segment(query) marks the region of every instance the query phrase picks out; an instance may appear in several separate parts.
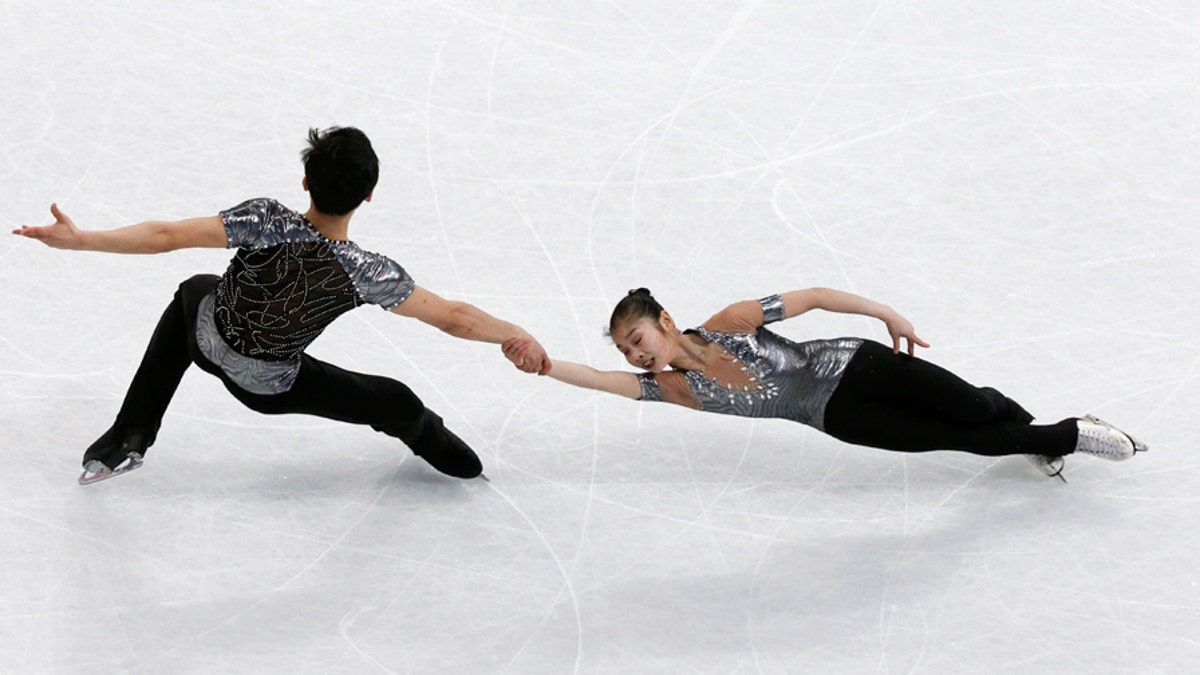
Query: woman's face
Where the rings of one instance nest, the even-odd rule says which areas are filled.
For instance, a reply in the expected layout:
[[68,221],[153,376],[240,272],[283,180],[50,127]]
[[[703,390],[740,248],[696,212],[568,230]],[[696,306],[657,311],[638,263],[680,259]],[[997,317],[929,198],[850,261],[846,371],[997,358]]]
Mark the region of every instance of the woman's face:
[[615,345],[631,365],[652,372],[660,372],[668,366],[671,356],[671,343],[668,336],[659,322],[646,318],[640,318],[635,320],[622,322],[610,333]]

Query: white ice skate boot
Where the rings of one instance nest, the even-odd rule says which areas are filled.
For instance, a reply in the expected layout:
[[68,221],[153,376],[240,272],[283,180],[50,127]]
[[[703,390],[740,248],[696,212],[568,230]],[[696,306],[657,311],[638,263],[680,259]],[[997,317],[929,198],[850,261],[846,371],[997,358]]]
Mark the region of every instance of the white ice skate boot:
[[1113,461],[1127,460],[1135,454],[1136,450],[1134,442],[1124,433],[1108,425],[1100,424],[1095,418],[1086,417],[1077,420],[1078,434],[1076,452],[1092,455]]
[[1111,424],[1093,415],[1087,415],[1083,418],[1093,423],[1112,430],[1126,437],[1133,444],[1135,453],[1148,452],[1148,446],[1144,443],[1133,437],[1127,433]]
[[1062,474],[1065,464],[1064,456],[1049,456],[1029,454],[1025,456],[1037,469],[1049,477],[1057,477],[1064,482],[1066,481]]

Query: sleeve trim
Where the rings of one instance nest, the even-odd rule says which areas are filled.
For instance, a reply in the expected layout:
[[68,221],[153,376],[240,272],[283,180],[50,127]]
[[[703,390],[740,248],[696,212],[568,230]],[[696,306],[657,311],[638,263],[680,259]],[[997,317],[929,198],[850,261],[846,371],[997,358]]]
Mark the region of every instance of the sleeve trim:
[[783,301],[779,293],[762,298],[759,301],[763,311],[763,325],[780,321],[786,318]]
[[639,373],[637,375],[641,392],[640,400],[645,401],[662,401],[662,396],[661,389],[655,378],[653,373]]

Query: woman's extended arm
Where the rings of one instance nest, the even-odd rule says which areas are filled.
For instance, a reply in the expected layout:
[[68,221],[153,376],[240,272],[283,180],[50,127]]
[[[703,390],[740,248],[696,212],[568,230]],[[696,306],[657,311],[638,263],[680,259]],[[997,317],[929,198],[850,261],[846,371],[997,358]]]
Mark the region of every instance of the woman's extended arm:
[[[549,370],[548,375],[553,379],[576,386],[619,395],[637,400],[641,398],[641,387],[637,377],[634,373],[618,371],[599,371],[588,366],[568,361],[547,359]],[[507,358],[520,368],[524,365],[524,361],[529,355],[529,350],[532,344],[528,338],[512,338],[503,343],[502,348]]]
[[585,365],[568,361],[551,360],[550,377],[565,383],[618,395],[637,400],[641,398],[641,388],[637,377],[634,373],[621,371],[600,371]]
[[928,348],[928,344],[916,336],[912,324],[889,306],[862,297],[851,293],[825,288],[813,288],[780,294],[784,305],[784,317],[790,318],[814,309],[820,309],[833,312],[859,314],[876,318],[884,322],[892,339],[895,354],[900,352],[902,339],[908,341],[907,352],[911,357],[917,345]]

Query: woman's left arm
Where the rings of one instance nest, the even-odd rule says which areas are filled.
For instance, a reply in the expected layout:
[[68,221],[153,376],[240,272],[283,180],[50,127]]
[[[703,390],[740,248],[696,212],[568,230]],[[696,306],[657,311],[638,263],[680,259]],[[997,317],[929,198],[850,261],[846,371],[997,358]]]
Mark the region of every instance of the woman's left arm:
[[825,288],[813,288],[781,294],[784,308],[784,318],[794,317],[814,309],[820,309],[832,312],[858,314],[876,318],[884,322],[892,339],[894,353],[899,353],[902,340],[907,340],[907,353],[912,356],[917,345],[928,349],[929,345],[917,336],[911,323],[897,312],[888,306],[851,293]]

